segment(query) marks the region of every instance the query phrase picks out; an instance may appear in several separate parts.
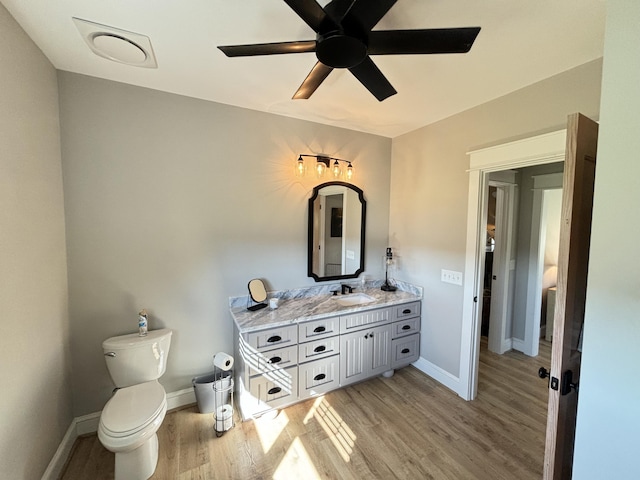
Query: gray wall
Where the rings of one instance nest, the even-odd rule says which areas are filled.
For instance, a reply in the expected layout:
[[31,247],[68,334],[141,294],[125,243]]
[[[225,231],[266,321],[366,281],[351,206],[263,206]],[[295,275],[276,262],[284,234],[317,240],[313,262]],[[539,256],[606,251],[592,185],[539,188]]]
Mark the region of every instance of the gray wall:
[[0,152],[0,321],[2,325],[0,337],[0,376],[2,387],[0,398],[0,470],[2,478],[15,480],[40,478],[73,419],[72,412],[66,259],[56,71],[0,3]]
[[469,159],[466,152],[474,149],[564,128],[568,114],[579,111],[593,118],[598,118],[601,72],[601,61],[595,61],[576,68],[457,115],[393,139],[389,242],[401,258],[398,277],[425,287],[421,353],[433,366],[455,379],[459,377],[462,313],[462,287],[440,282],[440,269],[460,271],[467,275],[474,273],[464,271],[467,214]]
[[298,153],[323,153],[354,161],[354,183],[364,191],[367,202],[367,230],[366,271],[376,278],[381,275],[379,258],[383,255],[388,233],[391,139],[385,138],[68,73],[59,72],[63,166],[67,231],[75,416],[101,410],[113,387],[104,365],[101,343],[107,337],[136,331],[138,310],[148,309],[150,328],[170,327],[175,331],[166,373],[161,381],[169,392],[189,387],[192,377],[212,370],[212,355],[219,351],[232,352],[232,322],[228,309],[228,296],[246,295],[248,280],[258,277],[265,278],[269,289],[278,290],[315,284],[307,275],[307,206],[313,187],[319,183],[313,175],[303,181],[293,176]]
[[608,0],[601,115],[587,294],[582,366],[575,449],[573,478],[591,480],[606,478],[629,479],[638,477],[638,433],[640,429],[640,411],[637,406],[640,395],[640,376],[637,369],[640,363],[640,257],[637,252],[640,235],[640,198],[639,179],[640,125],[640,58],[637,53],[640,42],[640,3],[626,0]]

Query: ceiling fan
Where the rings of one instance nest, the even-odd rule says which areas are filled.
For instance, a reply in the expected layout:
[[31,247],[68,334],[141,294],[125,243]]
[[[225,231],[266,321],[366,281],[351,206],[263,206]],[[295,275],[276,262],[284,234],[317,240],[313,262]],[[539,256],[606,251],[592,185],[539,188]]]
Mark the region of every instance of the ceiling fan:
[[284,0],[317,34],[315,40],[241,45],[221,46],[217,47],[229,57],[253,56],[292,53],[315,52],[318,61],[295,93],[292,99],[308,99],[335,68],[346,68],[381,102],[397,92],[371,59],[369,55],[468,53],[481,27],[405,30],[372,31],[372,29],[398,0],[332,0],[323,8],[314,0]]

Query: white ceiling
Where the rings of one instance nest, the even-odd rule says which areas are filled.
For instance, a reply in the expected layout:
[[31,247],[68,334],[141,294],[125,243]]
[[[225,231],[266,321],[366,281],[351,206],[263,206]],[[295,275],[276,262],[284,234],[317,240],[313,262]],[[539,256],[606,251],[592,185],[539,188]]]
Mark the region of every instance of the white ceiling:
[[[314,39],[316,34],[281,0],[188,0],[0,0],[54,65],[58,69],[242,107],[393,137],[439,120],[602,56],[606,0],[399,0],[378,24],[376,30],[481,26],[482,30],[469,54],[380,56],[371,57],[399,93],[379,103],[348,71],[335,69],[309,100],[291,100],[292,96],[316,61],[314,53],[237,58],[228,58],[215,46]],[[75,17],[149,36],[159,65],[156,70],[116,63],[91,53],[71,18]]]

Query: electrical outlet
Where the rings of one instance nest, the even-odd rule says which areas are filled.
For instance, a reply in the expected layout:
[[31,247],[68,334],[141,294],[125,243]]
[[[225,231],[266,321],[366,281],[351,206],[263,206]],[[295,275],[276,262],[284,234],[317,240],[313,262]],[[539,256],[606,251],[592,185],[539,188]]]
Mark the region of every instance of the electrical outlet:
[[462,286],[462,272],[459,272],[442,269],[441,272],[441,281],[443,282]]

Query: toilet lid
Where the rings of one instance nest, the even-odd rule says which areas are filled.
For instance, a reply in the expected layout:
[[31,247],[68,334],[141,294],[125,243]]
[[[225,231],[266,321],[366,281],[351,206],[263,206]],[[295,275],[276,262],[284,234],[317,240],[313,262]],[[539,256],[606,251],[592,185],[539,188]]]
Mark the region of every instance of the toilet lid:
[[143,428],[157,417],[166,403],[166,394],[164,388],[155,380],[117,390],[113,397],[106,404],[102,412],[100,420],[104,429],[112,436],[125,436]]

